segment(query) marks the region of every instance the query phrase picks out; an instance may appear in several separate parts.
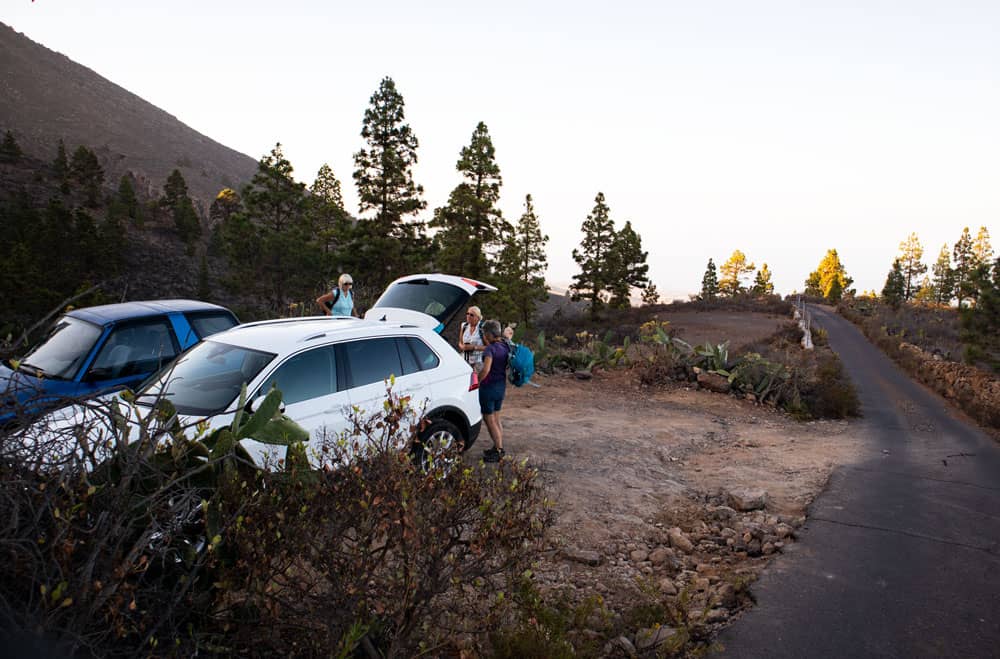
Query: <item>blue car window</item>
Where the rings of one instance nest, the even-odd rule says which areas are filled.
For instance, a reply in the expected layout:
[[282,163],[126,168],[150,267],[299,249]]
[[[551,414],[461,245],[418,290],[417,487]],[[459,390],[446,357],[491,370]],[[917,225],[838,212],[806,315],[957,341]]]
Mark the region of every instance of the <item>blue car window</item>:
[[108,380],[120,378],[148,375],[172,360],[178,353],[167,320],[162,318],[152,320],[130,323],[116,328],[112,331],[89,370],[86,379],[90,381]]
[[236,318],[229,312],[220,311],[216,312],[192,313],[186,314],[188,320],[201,340],[211,335],[228,329],[238,324]]

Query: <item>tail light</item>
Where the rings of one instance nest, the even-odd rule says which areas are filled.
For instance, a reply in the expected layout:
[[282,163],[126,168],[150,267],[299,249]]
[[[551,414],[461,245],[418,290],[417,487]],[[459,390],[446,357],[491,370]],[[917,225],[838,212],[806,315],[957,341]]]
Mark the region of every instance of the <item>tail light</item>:
[[474,368],[470,376],[469,392],[479,389],[479,383],[478,376]]

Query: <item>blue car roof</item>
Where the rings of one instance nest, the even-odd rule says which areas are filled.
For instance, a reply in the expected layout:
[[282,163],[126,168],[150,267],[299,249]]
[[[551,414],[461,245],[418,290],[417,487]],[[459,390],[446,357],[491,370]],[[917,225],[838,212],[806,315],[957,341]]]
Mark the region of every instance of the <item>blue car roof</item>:
[[137,301],[104,305],[75,309],[64,315],[101,325],[128,319],[145,317],[173,312],[228,311],[225,307],[201,301],[181,299],[167,300]]

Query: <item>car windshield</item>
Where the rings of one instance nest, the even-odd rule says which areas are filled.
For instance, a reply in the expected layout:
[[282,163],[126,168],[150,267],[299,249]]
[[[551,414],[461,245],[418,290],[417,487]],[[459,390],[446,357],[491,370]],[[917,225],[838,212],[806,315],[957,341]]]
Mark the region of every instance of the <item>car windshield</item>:
[[88,322],[70,317],[61,317],[50,330],[45,340],[26,355],[20,362],[20,367],[44,377],[55,379],[72,379],[76,374],[101,335],[103,328]]
[[160,372],[139,394],[139,403],[150,404],[160,395],[169,400],[180,414],[200,416],[206,416],[224,411],[238,396],[244,383],[249,383],[276,355],[272,353],[234,346],[214,341],[206,341],[193,348],[176,361],[174,365]]
[[460,287],[443,282],[424,279],[415,279],[396,283],[387,289],[375,304],[374,308],[382,307],[397,308],[418,311],[431,316],[442,323],[446,323],[468,300],[470,295]]

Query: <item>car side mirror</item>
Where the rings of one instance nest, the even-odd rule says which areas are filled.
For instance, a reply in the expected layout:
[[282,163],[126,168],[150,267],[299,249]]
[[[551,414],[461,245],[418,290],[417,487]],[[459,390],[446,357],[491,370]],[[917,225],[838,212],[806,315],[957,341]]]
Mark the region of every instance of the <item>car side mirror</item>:
[[[265,399],[267,397],[262,395],[255,398],[250,401],[249,406],[249,411],[252,413],[256,413]],[[285,409],[285,404],[282,400],[279,404],[278,411],[280,413],[284,413],[286,408]]]

